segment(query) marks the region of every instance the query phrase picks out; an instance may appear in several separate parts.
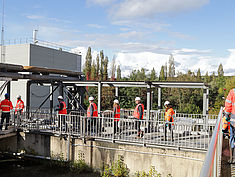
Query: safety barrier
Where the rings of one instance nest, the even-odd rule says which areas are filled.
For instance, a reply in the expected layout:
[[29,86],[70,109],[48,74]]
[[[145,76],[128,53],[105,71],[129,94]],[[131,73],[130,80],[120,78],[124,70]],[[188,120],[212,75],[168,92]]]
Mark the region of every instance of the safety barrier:
[[203,166],[200,173],[200,177],[211,177],[211,176],[215,177],[220,176],[220,174],[221,168],[220,170],[221,165],[221,161],[222,143],[223,136],[222,133],[222,107],[218,116],[216,125],[214,129],[212,137],[210,143]]
[[138,120],[131,117],[123,117],[118,121],[114,118],[110,117],[111,113],[106,114],[102,112],[101,117],[93,118],[84,117],[84,113],[76,112],[72,112],[67,115],[62,115],[39,112],[30,112],[24,112],[16,117],[15,121],[11,123],[17,128],[23,129],[25,131],[34,131],[49,132],[60,135],[69,135],[81,138],[89,138],[102,140],[123,143],[135,143],[145,145],[166,146],[181,148],[186,148],[202,150],[207,150],[214,125],[209,125],[208,129],[204,130],[204,124],[196,122],[175,121],[174,123],[165,123],[162,118],[158,118],[162,114],[155,114],[156,119],[152,120]]

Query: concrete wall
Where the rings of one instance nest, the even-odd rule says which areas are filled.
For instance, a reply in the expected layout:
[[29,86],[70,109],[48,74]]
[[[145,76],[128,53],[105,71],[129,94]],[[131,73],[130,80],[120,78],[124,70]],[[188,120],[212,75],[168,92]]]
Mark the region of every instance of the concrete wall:
[[[32,44],[21,44],[17,45],[11,45],[5,46],[5,63],[17,64],[27,66],[34,66],[51,68],[58,69],[62,69],[76,71],[81,72],[81,55],[79,55],[67,52]],[[45,86],[45,87],[33,85],[31,91],[31,107],[38,107],[49,94],[50,87]],[[11,100],[15,107],[16,101],[16,96],[21,94],[23,101],[27,102],[26,101],[26,80],[21,80],[17,82],[11,82]],[[49,108],[49,99],[42,108]],[[55,99],[59,94],[57,90],[54,95]],[[54,105],[58,104],[57,103],[57,99],[54,100]],[[4,99],[4,94],[3,95],[1,99]],[[7,92],[6,89],[3,93]]]
[[[151,147],[147,147],[132,145],[127,145],[107,142],[95,141],[87,141],[84,145],[84,142],[80,139],[71,139],[70,144],[70,160],[77,160],[82,158],[89,164],[94,168],[103,169],[105,164],[110,164],[116,160],[117,160],[120,155],[124,157],[124,161],[127,166],[130,170],[130,173],[133,174],[137,171],[148,171],[151,166],[155,166],[158,172],[162,174],[163,176],[167,176],[167,174],[171,174],[175,177],[198,177],[205,157],[205,152],[195,152],[184,150],[169,149],[163,148]],[[28,133],[27,134],[21,133],[18,139],[18,151],[23,148],[27,152],[35,155],[52,156],[62,156],[67,159],[67,153],[68,141],[63,138],[53,136]],[[0,148],[1,150],[1,143]]]

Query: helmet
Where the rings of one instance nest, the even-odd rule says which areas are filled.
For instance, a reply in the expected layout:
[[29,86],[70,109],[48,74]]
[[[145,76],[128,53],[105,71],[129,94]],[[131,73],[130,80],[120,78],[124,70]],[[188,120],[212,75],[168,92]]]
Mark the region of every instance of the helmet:
[[7,92],[5,95],[6,98],[9,98],[9,94]]
[[58,96],[58,99],[63,100],[63,98],[60,94],[60,96]]
[[21,95],[17,95],[17,99],[21,99]]
[[167,105],[171,104],[170,103],[169,101],[165,101],[164,106]]
[[119,103],[119,102],[116,98],[114,101],[114,103],[120,104]]
[[90,98],[89,96],[89,101],[93,101],[94,99],[95,98],[91,96]]
[[135,100],[136,101],[140,101],[141,100],[140,97],[136,97]]

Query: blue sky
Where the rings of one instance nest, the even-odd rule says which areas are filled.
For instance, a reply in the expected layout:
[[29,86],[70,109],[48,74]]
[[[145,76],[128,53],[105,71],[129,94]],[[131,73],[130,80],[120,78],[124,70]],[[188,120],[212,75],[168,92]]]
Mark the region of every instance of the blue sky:
[[97,52],[103,49],[106,55],[111,59],[116,55],[116,63],[121,65],[124,75],[127,75],[133,69],[140,69],[140,67],[144,67],[150,70],[154,67],[159,72],[161,65],[167,63],[170,53],[174,56],[176,63],[179,63],[176,68],[178,71],[185,72],[189,69],[194,71],[200,67],[202,72],[209,71],[217,71],[219,63],[223,63],[225,71],[227,75],[235,75],[235,45],[234,41],[235,17],[235,0],[129,0],[70,0],[66,1],[58,0],[49,0],[45,1],[37,0],[5,0],[5,40],[18,38],[31,37],[33,29],[39,29],[38,38],[45,41],[49,41],[73,48],[85,55],[87,47],[91,46],[95,56]]

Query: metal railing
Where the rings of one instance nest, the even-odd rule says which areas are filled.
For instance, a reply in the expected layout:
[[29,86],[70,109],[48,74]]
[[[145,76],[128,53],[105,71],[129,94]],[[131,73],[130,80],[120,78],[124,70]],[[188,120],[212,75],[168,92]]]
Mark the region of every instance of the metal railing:
[[220,176],[221,159],[222,147],[222,141],[223,137],[222,132],[222,107],[218,116],[216,125],[214,129],[212,137],[208,149],[205,160],[200,173],[200,177],[211,177],[211,176],[215,177]]
[[155,119],[151,120],[144,119],[139,121],[131,116],[124,117],[123,113],[119,121],[112,117],[112,112],[110,111],[102,112],[101,117],[93,118],[89,118],[84,115],[84,113],[74,111],[67,115],[51,114],[43,111],[39,112],[29,111],[18,115],[14,115],[14,119],[12,121],[12,125],[25,131],[34,131],[49,132],[60,135],[64,135],[75,136],[81,138],[89,138],[102,140],[123,143],[135,143],[144,145],[169,146],[179,148],[186,148],[202,150],[207,150],[214,125],[209,125],[207,130],[203,129],[205,123],[195,122],[176,121],[173,123],[168,123],[166,124],[160,112],[157,114],[153,112]]

